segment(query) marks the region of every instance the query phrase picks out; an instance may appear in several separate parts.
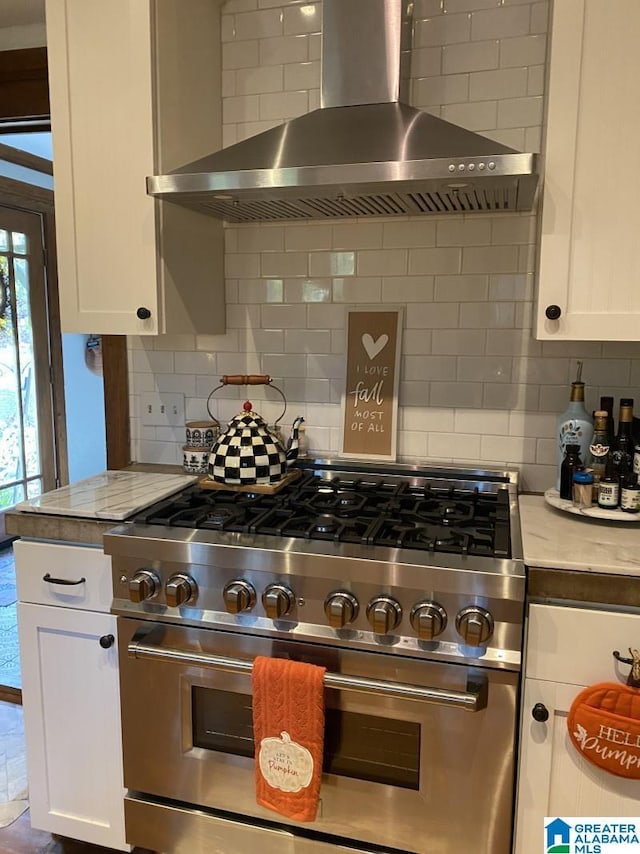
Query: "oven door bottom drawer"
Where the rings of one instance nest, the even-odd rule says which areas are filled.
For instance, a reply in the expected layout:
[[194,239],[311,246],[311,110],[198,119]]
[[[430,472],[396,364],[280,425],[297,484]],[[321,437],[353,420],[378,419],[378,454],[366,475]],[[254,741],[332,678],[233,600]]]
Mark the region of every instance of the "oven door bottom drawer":
[[[262,854],[357,854],[378,854],[383,850],[378,847],[362,847],[348,840],[341,844],[339,839],[326,837],[322,838],[314,834],[309,838],[279,827],[261,823],[249,823],[212,812],[193,808],[176,803],[155,801],[149,798],[129,794],[125,799],[126,838],[131,845],[152,850],[161,854],[246,854],[250,851],[258,851]],[[396,854],[410,854],[395,849]],[[393,853],[391,849],[385,848],[385,852]]]

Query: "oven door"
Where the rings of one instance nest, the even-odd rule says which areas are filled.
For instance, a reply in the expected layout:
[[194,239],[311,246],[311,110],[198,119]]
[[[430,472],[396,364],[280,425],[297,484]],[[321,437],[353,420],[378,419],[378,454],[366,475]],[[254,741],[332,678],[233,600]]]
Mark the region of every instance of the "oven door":
[[[446,854],[452,851],[473,851],[477,854],[509,854],[511,842],[514,736],[517,674],[436,662],[242,635],[214,630],[136,621],[122,617],[118,619],[125,785],[133,798],[159,798],[229,814],[231,818],[261,825],[287,826],[294,832],[319,834],[319,838],[351,840],[392,850]],[[326,726],[321,799],[316,822],[300,824],[256,804],[251,699],[251,661],[258,655],[284,657],[326,666]]]

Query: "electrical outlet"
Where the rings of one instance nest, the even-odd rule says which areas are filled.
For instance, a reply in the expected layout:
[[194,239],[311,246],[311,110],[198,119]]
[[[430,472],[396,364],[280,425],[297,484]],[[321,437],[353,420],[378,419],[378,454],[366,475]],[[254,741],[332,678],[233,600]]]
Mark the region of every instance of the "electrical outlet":
[[145,426],[177,426],[184,425],[185,419],[185,410],[184,395],[175,393],[143,393],[140,400],[141,416],[141,423]]

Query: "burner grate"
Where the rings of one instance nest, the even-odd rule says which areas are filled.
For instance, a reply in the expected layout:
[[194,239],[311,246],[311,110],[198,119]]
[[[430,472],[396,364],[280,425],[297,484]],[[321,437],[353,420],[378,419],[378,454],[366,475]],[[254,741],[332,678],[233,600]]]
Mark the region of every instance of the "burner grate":
[[322,476],[306,470],[302,478],[274,495],[225,491],[217,492],[190,487],[178,496],[161,502],[138,516],[136,520],[149,524],[331,541],[437,552],[505,558],[511,557],[510,500],[506,487],[490,493],[441,483],[416,486],[407,479],[387,479],[377,476]]

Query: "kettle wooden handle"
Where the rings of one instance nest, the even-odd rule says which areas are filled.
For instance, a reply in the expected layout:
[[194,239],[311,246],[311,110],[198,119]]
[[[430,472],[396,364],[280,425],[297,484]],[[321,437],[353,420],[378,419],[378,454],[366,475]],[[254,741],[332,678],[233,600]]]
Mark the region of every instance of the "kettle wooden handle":
[[271,383],[271,377],[268,375],[225,375],[220,379],[221,385],[259,385],[264,384],[266,385]]

